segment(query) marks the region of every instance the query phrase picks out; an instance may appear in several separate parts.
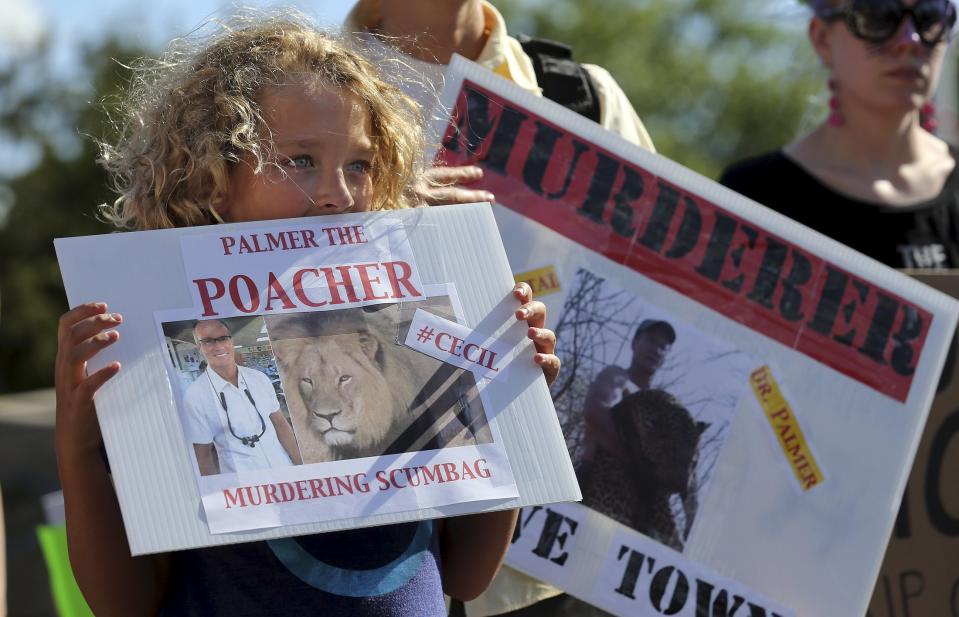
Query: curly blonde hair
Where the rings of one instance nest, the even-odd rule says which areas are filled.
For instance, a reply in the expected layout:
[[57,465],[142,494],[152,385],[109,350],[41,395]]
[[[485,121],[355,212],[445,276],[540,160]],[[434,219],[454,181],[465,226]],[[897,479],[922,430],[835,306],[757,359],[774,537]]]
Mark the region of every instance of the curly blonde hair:
[[121,137],[115,145],[101,143],[100,163],[111,175],[111,186],[120,196],[112,203],[101,206],[101,216],[120,228],[153,229],[210,224],[222,221],[217,210],[227,196],[230,170],[244,158],[253,162],[256,174],[272,163],[274,153],[257,98],[266,89],[307,80],[322,87],[341,88],[356,97],[369,113],[374,150],[371,171],[374,190],[372,210],[407,208],[415,203],[412,187],[424,167],[424,143],[418,104],[381,78],[373,65],[356,51],[297,16],[288,15],[240,17],[207,40],[176,40],[162,59],[143,59],[133,67],[134,75],[127,100],[122,105]]

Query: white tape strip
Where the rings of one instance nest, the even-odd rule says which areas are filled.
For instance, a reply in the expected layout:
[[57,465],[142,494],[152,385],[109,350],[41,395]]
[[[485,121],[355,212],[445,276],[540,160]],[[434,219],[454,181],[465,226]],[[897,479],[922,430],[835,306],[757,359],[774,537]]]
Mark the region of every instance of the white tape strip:
[[422,309],[416,309],[405,343],[408,347],[447,363],[473,372],[477,379],[487,378],[494,379],[507,362],[512,347],[503,342],[472,330],[462,325],[437,316]]

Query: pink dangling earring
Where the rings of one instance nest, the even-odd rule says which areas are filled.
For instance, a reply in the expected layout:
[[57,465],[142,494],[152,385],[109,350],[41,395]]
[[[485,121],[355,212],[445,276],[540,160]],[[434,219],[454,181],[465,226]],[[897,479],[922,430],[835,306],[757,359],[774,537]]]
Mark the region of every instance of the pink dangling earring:
[[835,79],[830,78],[827,82],[827,85],[830,91],[829,105],[830,109],[828,120],[829,125],[833,127],[841,127],[844,123],[844,119],[839,107],[839,101],[836,93],[838,85]]
[[928,101],[920,108],[920,124],[922,128],[931,133],[936,131],[937,126],[937,122],[935,118],[936,109],[934,104],[930,101]]

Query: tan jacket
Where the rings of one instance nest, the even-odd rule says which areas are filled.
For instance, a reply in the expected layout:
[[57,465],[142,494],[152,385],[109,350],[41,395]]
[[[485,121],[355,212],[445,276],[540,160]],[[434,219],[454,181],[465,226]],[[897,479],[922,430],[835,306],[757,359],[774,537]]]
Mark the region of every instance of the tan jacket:
[[[505,23],[499,12],[490,4],[484,0],[483,5],[486,24],[489,34],[486,44],[475,62],[512,81],[522,88],[538,96],[543,94],[538,86],[532,63],[516,39],[508,35]],[[653,144],[645,128],[622,89],[605,69],[595,65],[582,64],[594,81],[600,103],[600,123],[603,127],[648,150],[655,151]],[[359,0],[348,15],[343,27],[346,32],[361,32],[379,25],[381,0]]]
[[[542,97],[531,61],[515,38],[509,36],[502,16],[493,6],[484,0],[483,4],[486,26],[489,33],[486,44],[475,62],[512,81],[521,88]],[[486,617],[519,609],[560,594],[561,590],[504,565],[487,590],[475,600],[465,603],[466,617]],[[644,126],[621,88],[606,70],[594,65],[583,64],[595,84],[600,103],[600,123],[603,127],[648,150],[655,151],[653,144]],[[381,22],[380,9],[382,0],[359,0],[348,15],[343,27],[346,33],[369,31]]]

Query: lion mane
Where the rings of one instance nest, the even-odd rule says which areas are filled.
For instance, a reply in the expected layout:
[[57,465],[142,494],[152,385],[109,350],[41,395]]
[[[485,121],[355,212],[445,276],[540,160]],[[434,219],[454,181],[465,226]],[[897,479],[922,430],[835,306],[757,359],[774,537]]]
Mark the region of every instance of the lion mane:
[[398,334],[414,307],[401,308],[397,305],[380,305],[339,311],[294,314],[266,317],[268,328],[299,447],[304,463],[322,462],[437,447],[445,447],[492,440],[484,416],[477,417],[477,408],[481,408],[472,376],[399,344]]

